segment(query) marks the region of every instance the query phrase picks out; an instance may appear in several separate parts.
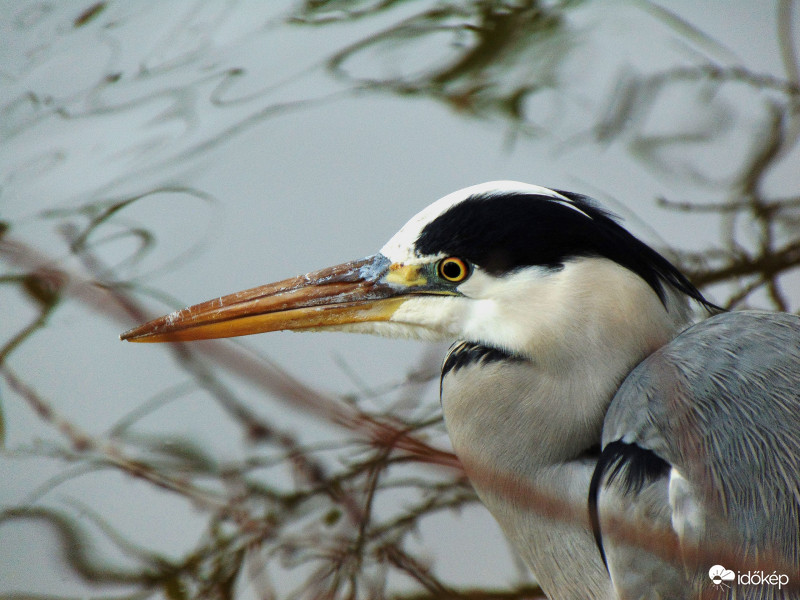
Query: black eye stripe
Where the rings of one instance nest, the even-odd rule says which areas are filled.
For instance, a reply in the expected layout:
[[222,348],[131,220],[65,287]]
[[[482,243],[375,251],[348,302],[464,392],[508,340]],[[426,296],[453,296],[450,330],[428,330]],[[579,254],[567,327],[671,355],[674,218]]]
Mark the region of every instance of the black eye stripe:
[[[667,283],[705,305],[710,306],[699,291],[673,265],[657,252],[639,240],[615,221],[611,214],[599,208],[589,198],[567,192],[558,192],[578,209],[553,201],[552,197],[528,193],[499,192],[473,195],[454,205],[425,225],[414,243],[415,254],[420,257],[440,255],[458,257],[494,276],[502,276],[521,268],[537,266],[558,270],[569,260],[584,257],[603,257],[618,263],[643,278],[665,304],[666,296],[663,284]],[[439,271],[440,278],[450,281]]]

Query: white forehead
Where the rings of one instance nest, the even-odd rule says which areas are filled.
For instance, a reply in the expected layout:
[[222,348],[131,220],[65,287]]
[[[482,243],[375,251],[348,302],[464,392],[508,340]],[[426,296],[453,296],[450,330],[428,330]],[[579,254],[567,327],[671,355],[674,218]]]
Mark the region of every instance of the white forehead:
[[380,252],[393,262],[409,263],[419,259],[413,254],[413,246],[422,230],[426,225],[453,206],[473,196],[478,195],[504,193],[515,193],[532,194],[551,197],[561,203],[581,212],[579,208],[575,207],[567,198],[551,189],[521,182],[504,180],[487,182],[458,190],[445,196],[428,206],[409,220],[383,247]]

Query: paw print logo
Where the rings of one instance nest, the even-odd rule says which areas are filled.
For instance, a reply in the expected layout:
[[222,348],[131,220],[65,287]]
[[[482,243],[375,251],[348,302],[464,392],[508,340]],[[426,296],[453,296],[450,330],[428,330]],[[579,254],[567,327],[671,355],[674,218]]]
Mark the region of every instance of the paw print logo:
[[731,581],[735,579],[734,571],[726,569],[721,565],[713,565],[709,571],[709,576],[713,584],[717,587],[722,586],[729,588],[730,586],[725,584],[726,581]]

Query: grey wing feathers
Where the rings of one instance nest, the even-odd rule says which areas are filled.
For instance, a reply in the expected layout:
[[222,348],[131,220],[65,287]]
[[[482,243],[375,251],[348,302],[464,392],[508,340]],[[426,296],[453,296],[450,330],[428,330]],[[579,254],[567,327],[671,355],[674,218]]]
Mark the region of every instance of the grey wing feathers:
[[[670,523],[683,545],[692,544],[712,554],[720,547],[741,557],[741,566],[766,561],[765,567],[776,563],[790,570],[796,584],[800,575],[800,317],[787,314],[747,312],[722,313],[690,328],[638,365],[621,385],[605,418],[603,446],[619,440],[652,451],[672,466],[669,477],[652,484],[668,492]],[[797,587],[788,596],[762,587],[732,597],[799,597]],[[706,574],[710,565],[685,565],[704,586],[711,583]],[[609,485],[606,491],[618,500],[627,494],[625,488]],[[627,492],[629,505],[647,501]],[[613,540],[608,562],[623,554],[613,549]]]

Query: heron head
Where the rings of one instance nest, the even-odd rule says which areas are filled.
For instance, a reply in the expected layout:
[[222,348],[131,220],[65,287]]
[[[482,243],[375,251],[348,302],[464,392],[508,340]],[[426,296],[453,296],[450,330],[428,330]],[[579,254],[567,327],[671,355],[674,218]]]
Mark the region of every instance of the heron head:
[[613,318],[628,319],[634,304],[663,320],[686,320],[685,311],[675,301],[676,293],[704,302],[702,296],[667,260],[624,229],[610,215],[583,196],[511,181],[497,181],[469,187],[441,198],[413,217],[374,256],[218,298],[161,317],[124,333],[122,339],[140,342],[183,341],[236,336],[279,330],[340,330],[433,340],[466,339],[521,354],[536,353],[532,348],[553,342],[578,321]]

